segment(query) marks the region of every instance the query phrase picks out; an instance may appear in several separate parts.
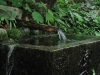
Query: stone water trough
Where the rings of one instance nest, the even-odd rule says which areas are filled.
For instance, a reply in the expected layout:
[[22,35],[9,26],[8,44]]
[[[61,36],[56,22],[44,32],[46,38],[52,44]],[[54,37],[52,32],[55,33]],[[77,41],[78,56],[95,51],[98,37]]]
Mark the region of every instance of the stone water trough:
[[[0,45],[0,75],[91,75],[93,74],[93,70],[95,71],[96,75],[100,75],[100,41],[100,37],[88,37],[83,36],[71,35],[72,36],[67,36],[67,39],[71,39],[66,42],[57,41],[56,39],[57,38],[53,38],[49,36],[47,37],[49,38],[42,37],[44,38],[39,38],[34,40],[32,39],[21,41],[21,43],[13,43],[1,42]],[[56,41],[54,41],[55,39]],[[38,44],[35,44],[36,43]]]

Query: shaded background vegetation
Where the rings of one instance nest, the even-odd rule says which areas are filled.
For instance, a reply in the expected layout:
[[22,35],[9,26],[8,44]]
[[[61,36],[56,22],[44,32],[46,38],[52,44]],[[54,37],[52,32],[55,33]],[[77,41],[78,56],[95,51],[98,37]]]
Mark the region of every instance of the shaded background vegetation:
[[[2,5],[6,5],[19,8],[19,10],[20,8],[23,12],[22,20],[23,19],[26,21],[34,21],[36,23],[41,24],[45,24],[50,26],[54,26],[58,28],[63,29],[61,30],[68,34],[77,34],[82,35],[80,34],[90,35],[94,35],[99,36],[100,34],[100,0],[0,0],[0,4]],[[4,17],[0,17],[1,18],[0,21],[1,25],[4,25],[1,23],[3,23],[5,19]],[[10,22],[10,27],[17,27],[16,24],[11,24]],[[16,19],[15,20],[16,22]]]

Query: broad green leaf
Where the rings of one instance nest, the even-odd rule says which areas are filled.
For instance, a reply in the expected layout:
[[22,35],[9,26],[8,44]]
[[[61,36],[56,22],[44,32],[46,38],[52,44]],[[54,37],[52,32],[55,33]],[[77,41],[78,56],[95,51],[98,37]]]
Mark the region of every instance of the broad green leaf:
[[14,22],[14,26],[16,29],[16,24]]
[[53,14],[49,9],[47,13],[46,11],[46,21],[47,23],[54,22],[54,18]]
[[89,18],[85,17],[83,17],[85,21],[90,21]]
[[1,21],[4,21],[5,18],[3,17],[1,17]]
[[58,22],[64,25],[65,24],[64,21],[63,21],[60,19],[56,19],[57,21]]
[[83,21],[82,16],[81,16],[77,13],[73,13],[78,20],[79,21]]
[[25,8],[24,6],[25,10],[29,10],[27,11],[32,12],[31,9],[28,4],[25,4]]
[[12,29],[12,22],[10,20],[10,29]]
[[43,19],[42,15],[39,13],[35,11],[36,12],[32,12],[32,16],[34,20],[38,23],[43,23],[44,20]]
[[69,11],[70,15],[72,19],[73,22],[74,20],[74,16],[72,12],[73,11]]
[[48,10],[48,13],[52,16],[53,16],[53,12],[50,10]]
[[5,20],[8,25],[9,25],[9,22],[6,18]]

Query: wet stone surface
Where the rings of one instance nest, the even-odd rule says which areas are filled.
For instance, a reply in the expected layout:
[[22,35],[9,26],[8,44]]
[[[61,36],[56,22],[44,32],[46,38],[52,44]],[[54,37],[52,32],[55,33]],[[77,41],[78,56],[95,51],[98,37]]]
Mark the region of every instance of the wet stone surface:
[[0,75],[5,75],[6,74],[5,71],[6,73],[6,68],[7,56],[9,49],[7,45],[0,44]]
[[[50,52],[51,51],[40,50],[31,48],[25,47],[20,46],[16,47],[16,50],[14,50],[14,55],[15,61],[14,59],[15,67],[12,71],[12,75],[17,75],[23,73],[21,74],[29,75],[27,74],[34,75],[32,74],[37,75],[64,75],[68,74],[66,75],[81,75],[83,73],[85,75],[91,75],[92,73],[92,68],[95,68],[96,71],[96,66],[98,66],[99,60],[98,55],[99,57],[99,48],[95,45],[99,44],[100,45],[99,41],[98,43],[94,42],[94,43],[85,44],[76,46],[75,47],[71,47],[66,49],[58,50]],[[16,74],[17,73],[19,74]]]
[[[24,44],[20,44],[16,46],[15,47],[12,53],[10,60],[11,62],[9,63],[13,64],[12,63],[14,64],[10,75],[92,75],[92,69],[94,69],[96,73],[96,75],[98,75],[100,74],[99,69],[100,71],[100,41],[98,40],[88,40],[90,41],[86,41],[68,44],[63,47],[49,46],[36,45]],[[7,54],[9,50],[8,45],[2,45],[4,46],[0,46],[0,60],[1,58],[0,64],[1,68],[0,69],[0,75],[5,75],[6,69],[5,71],[6,67]],[[13,63],[12,61],[13,59]]]

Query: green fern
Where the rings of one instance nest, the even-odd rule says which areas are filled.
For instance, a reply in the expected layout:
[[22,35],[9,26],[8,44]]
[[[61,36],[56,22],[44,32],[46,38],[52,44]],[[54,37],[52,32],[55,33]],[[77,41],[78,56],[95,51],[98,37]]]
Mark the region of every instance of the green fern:
[[74,12],[73,14],[78,20],[79,21],[83,22],[84,21],[82,17],[83,16],[81,16],[77,13]]
[[53,13],[51,10],[48,10],[46,13],[46,21],[49,25],[51,23],[49,22],[54,22],[54,18]]
[[24,7],[23,6],[24,9],[30,11],[28,12],[32,12],[32,11],[29,5],[26,3]]
[[32,16],[34,20],[38,23],[43,23],[44,22],[43,18],[41,14],[35,11],[33,13],[32,11]]

